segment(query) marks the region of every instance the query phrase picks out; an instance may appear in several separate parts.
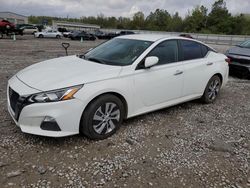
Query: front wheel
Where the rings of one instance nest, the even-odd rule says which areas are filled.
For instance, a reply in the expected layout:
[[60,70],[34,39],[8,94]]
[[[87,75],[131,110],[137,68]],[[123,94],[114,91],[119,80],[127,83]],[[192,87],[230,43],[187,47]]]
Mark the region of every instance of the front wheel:
[[216,99],[219,94],[221,86],[221,81],[219,77],[219,76],[216,75],[212,77],[209,81],[207,85],[203,95],[201,99],[202,99],[203,102],[208,103],[213,103]]
[[96,140],[104,139],[112,135],[119,129],[124,116],[124,106],[120,99],[113,95],[108,94],[101,96],[89,104],[82,117],[80,127],[80,132],[87,136],[88,138]]

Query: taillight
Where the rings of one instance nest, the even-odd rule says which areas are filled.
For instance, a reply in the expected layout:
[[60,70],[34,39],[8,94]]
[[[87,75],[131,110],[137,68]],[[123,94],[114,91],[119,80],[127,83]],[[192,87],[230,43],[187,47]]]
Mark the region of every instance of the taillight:
[[226,58],[225,60],[229,65],[231,63],[231,59],[230,58]]

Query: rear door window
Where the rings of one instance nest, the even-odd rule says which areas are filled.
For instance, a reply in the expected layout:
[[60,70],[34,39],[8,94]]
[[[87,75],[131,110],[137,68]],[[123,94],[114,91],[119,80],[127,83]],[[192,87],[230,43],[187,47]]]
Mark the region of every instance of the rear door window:
[[204,56],[202,52],[201,46],[202,45],[194,41],[185,40],[181,40],[181,44],[183,60],[189,60],[203,58]]

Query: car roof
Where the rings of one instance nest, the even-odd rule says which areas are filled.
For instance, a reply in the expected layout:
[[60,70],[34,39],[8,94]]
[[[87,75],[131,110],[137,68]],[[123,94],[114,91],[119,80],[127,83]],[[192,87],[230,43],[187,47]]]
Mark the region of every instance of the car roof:
[[[131,35],[126,35],[117,37],[117,38],[128,39],[139,40],[155,42],[162,39],[181,39],[192,40],[194,39],[192,39],[184,37],[176,36],[165,34],[135,34]],[[196,41],[202,43],[202,42],[195,40],[193,41]]]
[[139,40],[150,41],[154,42],[161,39],[166,38],[172,38],[170,37],[174,38],[172,36],[168,35],[152,34],[135,34],[131,35],[128,35],[120,36],[117,38],[128,39]]
[[195,41],[204,45],[210,48],[215,51],[217,51],[201,41],[185,37],[169,35],[167,34],[134,34],[132,35],[123,35],[115,38],[127,39],[138,40],[139,40],[155,42],[162,39],[181,39],[186,40]]

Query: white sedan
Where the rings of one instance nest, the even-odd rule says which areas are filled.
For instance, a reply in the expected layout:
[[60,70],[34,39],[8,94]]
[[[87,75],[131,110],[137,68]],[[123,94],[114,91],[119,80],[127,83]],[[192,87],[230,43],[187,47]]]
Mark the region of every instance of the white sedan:
[[122,120],[128,118],[188,101],[200,98],[206,103],[211,103],[215,101],[222,86],[226,85],[228,78],[228,67],[229,59],[224,55],[217,52],[205,44],[195,40],[186,38],[155,35],[128,35],[115,38],[102,44],[83,55],[62,57],[45,61],[28,67],[14,75],[8,82],[8,110],[13,119],[23,132],[39,135],[55,137],[60,137],[82,133],[92,139],[104,139],[115,133],[121,125]]
[[62,33],[61,33],[57,31],[49,30],[45,31],[33,33],[35,34],[33,35],[37,38],[45,38],[43,37],[48,38],[58,38],[58,39],[62,37],[63,36]]

